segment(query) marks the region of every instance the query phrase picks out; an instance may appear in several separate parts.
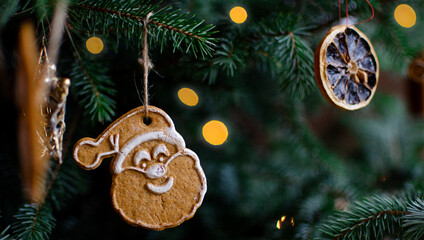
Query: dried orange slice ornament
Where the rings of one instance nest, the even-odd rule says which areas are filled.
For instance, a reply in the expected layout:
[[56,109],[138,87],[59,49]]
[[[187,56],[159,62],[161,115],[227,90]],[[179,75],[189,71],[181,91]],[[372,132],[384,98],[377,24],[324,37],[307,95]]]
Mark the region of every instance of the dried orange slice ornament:
[[357,110],[369,104],[376,90],[378,81],[379,74],[378,59],[369,39],[359,30],[353,26],[340,25],[332,28],[327,34],[316,49],[315,56],[315,74],[317,82],[321,92],[329,102],[344,110]]

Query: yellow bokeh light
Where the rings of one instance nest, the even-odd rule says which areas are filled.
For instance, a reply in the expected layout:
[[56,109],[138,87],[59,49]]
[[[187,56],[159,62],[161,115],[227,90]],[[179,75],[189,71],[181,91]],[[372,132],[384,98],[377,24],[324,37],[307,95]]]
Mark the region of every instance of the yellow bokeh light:
[[[286,216],[282,216],[278,221],[277,219],[276,227],[279,229],[281,229],[281,227],[283,223],[286,219]],[[294,226],[294,218],[291,218],[291,225]]]
[[87,49],[90,53],[97,54],[98,54],[103,50],[104,46],[103,42],[100,38],[96,37],[91,37],[86,41],[86,45]]
[[223,144],[226,140],[228,136],[228,132],[227,128],[224,123],[221,122],[216,120],[213,120],[208,122],[204,125],[202,130],[203,136],[207,142],[213,145],[219,145]]
[[178,92],[178,96],[182,103],[189,106],[196,106],[198,103],[199,99],[197,94],[192,89],[186,88],[181,88]]
[[247,13],[245,9],[239,6],[236,6],[230,10],[230,16],[231,20],[235,22],[236,23],[240,24],[246,21],[247,17]]
[[291,218],[291,225],[294,226],[295,222],[294,223],[294,218]]
[[401,4],[397,6],[394,12],[394,17],[398,24],[402,26],[402,27],[409,28],[415,25],[416,21],[416,14],[412,7],[406,4]]

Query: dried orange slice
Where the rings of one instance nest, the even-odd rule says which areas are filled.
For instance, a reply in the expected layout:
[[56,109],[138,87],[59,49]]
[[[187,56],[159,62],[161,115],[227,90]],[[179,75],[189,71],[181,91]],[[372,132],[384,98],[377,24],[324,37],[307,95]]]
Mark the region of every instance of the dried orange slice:
[[376,90],[379,76],[379,69],[377,56],[368,38],[359,30],[353,26],[340,25],[332,28],[323,39],[317,48],[315,54],[315,74],[317,82],[321,92],[329,102],[344,110],[354,110],[362,108],[369,104]]

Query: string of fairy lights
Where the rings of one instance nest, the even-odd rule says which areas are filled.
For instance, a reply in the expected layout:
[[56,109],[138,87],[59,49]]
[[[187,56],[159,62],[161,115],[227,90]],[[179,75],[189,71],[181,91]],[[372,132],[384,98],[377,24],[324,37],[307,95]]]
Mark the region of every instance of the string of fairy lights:
[[[206,142],[212,145],[221,145],[225,143],[228,137],[228,130],[225,124],[218,120],[213,119],[204,124],[202,130],[202,134]],[[416,23],[416,14],[412,7],[406,4],[399,4],[394,11],[394,19],[399,25],[405,28],[412,28]],[[194,90],[186,87],[179,89],[177,94],[180,101],[188,107],[195,107],[199,102],[199,97]],[[243,24],[247,19],[248,14],[244,7],[236,6],[231,9],[229,13],[230,18],[235,24]],[[93,36],[86,41],[86,46],[88,51],[93,54],[98,54],[103,51],[104,47],[103,41],[100,38]],[[286,221],[287,217],[284,215],[279,219],[277,220],[276,227],[278,229],[282,229],[283,224],[287,222],[292,228],[295,224],[293,216],[290,221]]]

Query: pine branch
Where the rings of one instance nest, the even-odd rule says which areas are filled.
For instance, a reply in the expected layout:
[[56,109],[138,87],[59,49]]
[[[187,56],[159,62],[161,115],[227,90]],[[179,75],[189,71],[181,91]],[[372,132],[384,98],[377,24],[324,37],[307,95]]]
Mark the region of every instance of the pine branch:
[[10,226],[6,227],[0,234],[0,240],[5,240],[9,239],[10,235],[8,234],[7,233],[8,229],[9,231]]
[[[4,240],[8,239],[10,235],[8,234],[6,234],[10,227],[11,226],[7,226],[1,233],[0,231],[0,240]],[[1,214],[0,217],[1,219]]]
[[49,239],[52,230],[55,226],[55,220],[52,214],[51,208],[46,204],[38,208],[36,205],[26,204],[18,210],[17,214],[15,214],[16,222],[12,225],[12,229],[14,238],[18,239],[43,240]]
[[73,82],[74,92],[79,99],[80,104],[84,107],[86,114],[91,116],[91,121],[97,121],[102,123],[111,121],[113,116],[115,115],[115,100],[111,98],[115,95],[116,91],[113,87],[113,83],[107,74],[107,70],[102,63],[86,60],[88,61],[76,57],[76,61],[72,63],[70,77]]
[[423,239],[424,235],[424,200],[419,198],[414,201],[408,206],[408,210],[409,214],[403,217],[403,223],[404,221],[403,227],[406,229],[403,235],[403,238],[407,240]]
[[314,87],[313,52],[305,38],[309,29],[298,24],[298,20],[289,15],[274,15],[264,20],[257,26],[252,27],[253,31],[241,30],[234,30],[229,34],[220,40],[220,44],[210,61],[206,61],[200,64],[196,69],[200,69],[201,73],[201,79],[214,83],[220,72],[225,72],[227,76],[233,77],[235,73],[239,74],[245,70],[246,63],[251,59],[257,60],[265,66],[264,72],[270,73],[272,77],[276,77],[281,83],[282,89],[294,96],[302,98]]
[[309,29],[298,24],[298,20],[288,16],[279,15],[274,18],[274,22],[271,24],[261,24],[262,28],[261,32],[264,37],[260,44],[261,48],[270,56],[274,58],[275,67],[280,69],[279,77],[281,80],[282,88],[290,93],[292,96],[296,96],[302,98],[311,90],[314,85],[314,74],[313,67],[314,65],[313,52],[307,41],[303,39]]
[[285,64],[285,71],[283,79],[282,84],[283,89],[290,89],[292,96],[296,95],[302,98],[307,94],[314,85],[313,60],[313,52],[306,41],[299,36],[295,36],[293,32],[288,33],[289,38],[285,38],[287,39],[282,42],[283,44],[292,45],[287,47],[288,53],[283,55],[287,56]]
[[113,35],[118,43],[122,37],[132,42],[141,49],[142,40],[141,42],[143,22],[149,11],[154,13],[149,19],[149,32],[152,37],[149,41],[159,45],[162,51],[167,42],[171,42],[174,49],[185,50],[185,52],[192,52],[196,57],[199,53],[204,57],[212,53],[215,39],[210,36],[214,33],[212,25],[203,25],[203,21],[196,20],[194,15],[187,13],[180,13],[180,10],[174,10],[169,6],[164,8],[160,8],[160,3],[151,5],[149,0],[129,1],[123,5],[120,0],[97,1],[91,1],[77,1],[70,5],[69,18],[69,23],[78,31],[90,34],[101,29],[103,34],[107,36]]
[[314,194],[309,197],[302,203],[301,208],[299,212],[299,216],[297,219],[302,221],[298,227],[296,232],[296,236],[302,239],[312,239],[320,233],[317,230],[317,222],[318,216],[322,214],[327,209],[333,209],[334,205],[334,200],[325,194]]
[[410,213],[407,206],[411,198],[399,197],[375,196],[354,203],[345,211],[334,214],[323,226],[321,230],[325,235],[323,239],[331,239],[335,240],[340,239],[381,239],[387,235],[399,235],[402,230],[402,217]]
[[214,55],[214,59],[212,63],[217,65],[223,69],[229,77],[233,77],[237,69],[244,66],[247,56],[246,52],[238,48],[228,39],[221,39],[221,44],[219,48]]
[[235,74],[241,71],[245,64],[249,54],[247,49],[242,49],[245,45],[237,44],[237,40],[230,38],[233,36],[228,36],[228,38],[222,38],[219,40],[220,44],[217,48],[213,55],[213,58],[196,64],[196,73],[195,71],[196,78],[200,78],[204,81],[208,81],[209,85],[215,83],[217,77],[220,72],[224,73],[229,77],[234,77]]

